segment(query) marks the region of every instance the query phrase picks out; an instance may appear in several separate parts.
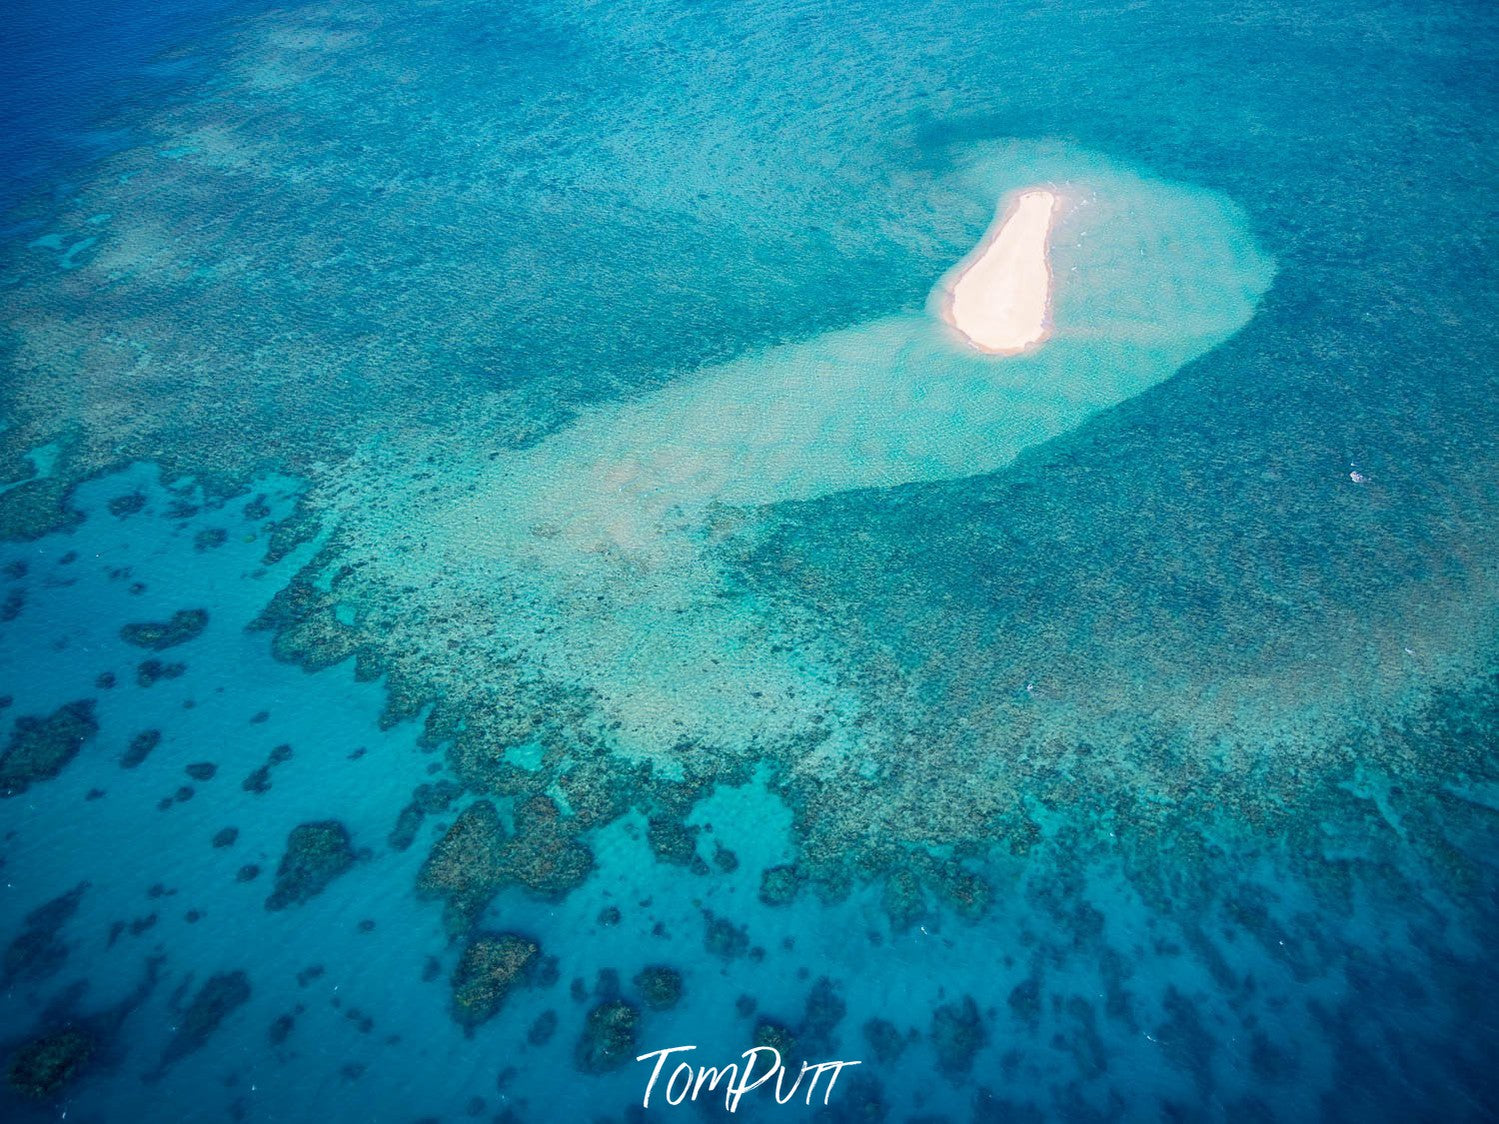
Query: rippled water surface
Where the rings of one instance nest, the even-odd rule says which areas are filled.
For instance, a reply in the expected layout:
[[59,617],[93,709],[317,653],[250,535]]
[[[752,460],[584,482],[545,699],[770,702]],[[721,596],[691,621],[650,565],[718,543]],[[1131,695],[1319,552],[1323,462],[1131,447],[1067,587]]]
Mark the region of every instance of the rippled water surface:
[[[723,1087],[673,1107],[637,1055],[689,1043],[704,1066],[772,1045],[791,1063],[858,1060],[834,1085],[777,1105],[770,1084],[746,1094],[735,1115],[758,1120],[1488,1120],[1495,1113],[1499,652],[1499,277],[1492,263],[1499,25],[1484,4],[693,4],[391,0],[280,6],[187,3],[98,14],[28,7],[0,42],[7,64],[0,410],[1,1115],[22,1120],[606,1120],[725,1114]],[[1014,191],[1044,183],[1064,200],[1051,241],[1053,338],[1018,358],[974,354],[940,321],[932,294]]]

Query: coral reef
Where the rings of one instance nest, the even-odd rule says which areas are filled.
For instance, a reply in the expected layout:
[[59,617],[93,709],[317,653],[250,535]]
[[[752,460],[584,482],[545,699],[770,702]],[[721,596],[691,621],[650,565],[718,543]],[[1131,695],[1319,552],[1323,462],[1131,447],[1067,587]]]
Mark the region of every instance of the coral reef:
[[555,802],[549,797],[537,795],[519,805],[515,813],[515,834],[505,848],[504,865],[506,876],[540,896],[555,899],[561,898],[582,883],[593,869],[593,857],[590,849],[576,838],[579,826],[574,818],[563,816]]
[[174,1036],[164,1050],[157,1066],[144,1077],[149,1081],[158,1080],[177,1061],[203,1047],[225,1019],[249,999],[251,992],[250,984],[245,971],[235,970],[213,974],[201,987],[187,1006],[180,1010]]
[[972,996],[964,996],[960,1003],[944,1004],[934,1012],[931,1036],[938,1060],[939,1069],[948,1076],[955,1079],[965,1076],[972,1070],[976,1056],[989,1039],[981,1014]]
[[122,1031],[126,1021],[147,999],[157,986],[163,957],[153,956],[147,959],[140,982],[117,1002],[102,1009],[85,1010],[80,1004],[89,987],[82,979],[63,989],[39,1014],[36,1025],[23,1036],[0,1045],[0,1056],[6,1057],[6,1082],[25,1099],[61,1103],[78,1080],[90,1072],[113,1069],[126,1055]]
[[478,933],[466,944],[451,981],[452,998],[451,1009],[454,1019],[469,1032],[498,1013],[512,988],[531,982],[538,965],[540,947],[534,940],[515,933]]
[[504,859],[507,836],[494,804],[487,800],[479,800],[465,808],[429,853],[417,877],[417,889],[420,894],[445,900],[444,923],[450,936],[460,937],[472,929],[485,907],[504,881]]
[[272,769],[290,759],[292,755],[291,746],[282,744],[273,748],[268,755],[266,762],[259,766],[246,776],[240,786],[246,791],[258,795],[265,793],[271,788]]
[[24,716],[17,719],[5,749],[0,754],[0,797],[16,796],[26,791],[30,785],[56,777],[98,731],[94,700],[81,700],[65,704],[43,718]]
[[590,850],[576,839],[576,819],[562,816],[555,802],[544,796],[535,796],[521,804],[514,813],[515,834],[507,834],[493,802],[481,799],[468,806],[430,852],[417,878],[418,893],[445,900],[445,925],[450,935],[460,936],[469,931],[495,893],[506,884],[515,883],[542,897],[560,898],[583,881],[594,866]]
[[704,948],[710,954],[726,959],[731,959],[747,954],[750,948],[748,934],[746,926],[737,926],[728,918],[705,911],[704,917],[705,923]]
[[695,873],[706,874],[709,869],[697,851],[696,837],[700,829],[686,825],[677,816],[657,814],[648,817],[647,840],[652,851],[658,861],[689,868]]
[[168,663],[154,658],[142,662],[137,668],[136,680],[138,685],[144,688],[152,686],[160,681],[178,678],[186,672],[186,665],[181,662]]
[[863,1035],[874,1055],[876,1061],[882,1065],[891,1065],[898,1061],[906,1046],[906,1038],[892,1022],[879,1017],[872,1017],[863,1025]]
[[176,611],[167,621],[133,623],[123,626],[120,631],[121,638],[126,642],[135,646],[158,652],[191,641],[201,634],[208,624],[209,615],[206,609],[186,609]]
[[30,1039],[12,1056],[6,1071],[9,1084],[28,1097],[39,1099],[51,1098],[74,1079],[87,1065],[95,1050],[94,1040],[80,1029],[68,1028]]
[[280,1015],[271,1023],[267,1033],[269,1042],[273,1045],[280,1045],[288,1038],[294,1029],[296,1017],[294,1013],[287,1012]]
[[33,910],[26,916],[24,929],[9,945],[0,964],[0,988],[8,987],[17,982],[35,982],[55,974],[66,960],[68,949],[59,936],[61,930],[77,911],[80,901],[89,884],[84,882]]
[[127,748],[120,758],[120,767],[127,769],[133,769],[144,763],[148,756],[162,741],[162,731],[155,729],[148,729],[133,736]]
[[140,512],[146,506],[147,498],[144,492],[138,490],[111,498],[107,503],[107,510],[113,515],[123,518]]
[[356,861],[356,855],[346,828],[338,820],[305,822],[292,829],[276,872],[273,890],[265,903],[265,909],[273,911],[304,903],[323,891],[335,879],[346,872]]
[[919,881],[913,872],[905,868],[897,868],[887,873],[881,902],[895,932],[901,932],[911,929],[927,912],[927,906]]
[[847,1005],[838,993],[832,980],[824,976],[816,980],[808,995],[802,1019],[796,1029],[796,1037],[806,1056],[833,1057],[837,1051],[836,1030],[847,1011]]
[[677,1005],[683,995],[683,980],[680,972],[668,966],[652,965],[641,970],[634,978],[633,983],[647,1007],[656,1010],[667,1010]]
[[782,1023],[774,1019],[762,1016],[757,1019],[752,1036],[752,1045],[759,1047],[772,1047],[778,1051],[784,1064],[790,1065],[792,1059],[805,1060],[799,1050],[799,1044],[793,1031]]
[[411,801],[403,807],[388,838],[389,845],[393,850],[404,851],[410,847],[426,816],[445,812],[462,793],[462,787],[451,781],[439,781],[418,786],[413,792]]
[[527,1042],[534,1047],[544,1046],[554,1036],[558,1026],[559,1018],[555,1010],[547,1009],[537,1016],[527,1031]]
[[581,1034],[574,1051],[574,1064],[582,1073],[599,1074],[617,1069],[632,1061],[637,1053],[637,1034],[640,1017],[637,1008],[623,1000],[615,999],[599,1003],[589,1011]]
[[795,865],[787,864],[767,868],[762,874],[758,896],[761,902],[770,906],[785,906],[794,901],[800,889],[803,879]]

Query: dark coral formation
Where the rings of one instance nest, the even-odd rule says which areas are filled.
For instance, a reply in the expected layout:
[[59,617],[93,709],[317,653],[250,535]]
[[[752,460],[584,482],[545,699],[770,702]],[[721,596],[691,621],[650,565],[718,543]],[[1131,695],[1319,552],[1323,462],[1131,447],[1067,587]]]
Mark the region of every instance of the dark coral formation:
[[872,1017],[863,1026],[863,1035],[874,1055],[875,1060],[883,1065],[890,1065],[898,1061],[906,1046],[906,1038],[892,1022],[879,1017]]
[[263,794],[271,789],[272,768],[291,759],[293,752],[289,745],[282,744],[274,747],[269,753],[265,762],[247,775],[241,783],[242,790],[258,795]]
[[107,508],[110,513],[118,517],[123,517],[138,513],[145,508],[147,496],[141,491],[137,490],[132,492],[111,498],[107,503]]
[[205,982],[187,1006],[180,1011],[174,1037],[164,1050],[158,1066],[146,1076],[147,1080],[159,1079],[174,1062],[203,1047],[225,1019],[249,999],[251,992],[249,980],[244,971],[217,972]]
[[899,932],[911,929],[927,912],[927,905],[918,879],[910,870],[903,867],[892,870],[886,877],[882,901],[883,906],[894,930]]
[[574,1063],[580,1071],[590,1074],[599,1074],[618,1069],[634,1059],[637,1054],[637,1035],[640,1018],[638,1010],[626,1001],[615,999],[599,1003],[589,1011],[581,1034],[574,1051]]
[[469,931],[502,883],[506,833],[494,804],[487,800],[480,800],[468,806],[431,850],[418,875],[417,887],[420,894],[445,900],[444,922],[450,935],[459,936]]
[[34,909],[26,916],[24,929],[6,949],[0,969],[0,989],[16,982],[35,982],[52,975],[58,971],[67,957],[68,950],[60,936],[60,931],[76,912],[83,894],[90,884],[82,882],[70,890]]
[[527,1034],[527,1042],[534,1047],[541,1047],[551,1040],[557,1030],[559,1017],[554,1009],[547,1009],[536,1018],[528,1029]]
[[22,1037],[0,1044],[0,1056],[4,1056],[7,1084],[25,1099],[61,1103],[81,1077],[96,1070],[112,1068],[126,1056],[121,1033],[126,1020],[155,990],[163,958],[155,955],[147,960],[141,980],[129,993],[107,1008],[86,1011],[80,1004],[89,986],[82,979],[63,989],[40,1013],[36,1025]]
[[410,847],[426,816],[446,812],[451,805],[462,793],[462,787],[448,780],[419,785],[413,792],[411,801],[402,809],[388,838],[388,843],[393,850],[404,851]]
[[658,861],[689,868],[696,873],[707,873],[708,867],[697,851],[697,836],[700,829],[686,824],[674,816],[658,814],[649,817],[647,828],[647,841]]
[[515,835],[506,848],[505,869],[508,877],[539,896],[560,899],[583,882],[593,869],[593,854],[577,837],[578,825],[572,817],[563,816],[555,802],[547,796],[537,795],[519,805],[515,813]]
[[668,966],[652,965],[641,970],[634,978],[634,985],[646,1006],[655,1010],[665,1010],[676,1006],[683,994],[683,981],[680,972]]
[[577,827],[572,817],[564,817],[551,799],[538,795],[515,809],[515,834],[507,833],[493,802],[479,799],[464,810],[430,852],[418,876],[418,893],[446,901],[445,924],[450,934],[458,937],[470,931],[489,902],[503,885],[516,883],[542,897],[559,898],[577,886],[593,868],[592,853],[574,837]]
[[119,763],[122,768],[133,769],[144,763],[148,756],[160,743],[162,739],[161,731],[156,729],[148,729],[133,736]]
[[138,685],[144,688],[151,687],[160,681],[178,678],[186,672],[186,664],[179,662],[168,663],[155,658],[151,658],[142,662],[137,668],[136,680]]
[[739,860],[737,855],[733,850],[726,847],[719,841],[715,840],[714,845],[713,863],[716,868],[723,873],[733,873],[739,868]]
[[295,1028],[296,1013],[287,1012],[280,1015],[273,1021],[268,1029],[268,1040],[273,1045],[282,1045]]
[[[792,1024],[764,1015],[757,1018],[753,1034],[753,1044],[757,1046],[771,1046],[778,1050],[786,1064],[802,1060],[814,1061],[835,1056],[837,1052],[837,1028],[846,1013],[846,1006],[831,978],[819,977],[809,991],[801,1017]],[[742,996],[737,1009],[745,1017],[753,1013],[757,1005]]]
[[81,700],[65,704],[50,714],[41,718],[26,716],[17,719],[6,747],[0,754],[0,797],[10,797],[25,792],[30,785],[56,777],[98,731],[94,700]]
[[726,959],[731,959],[747,954],[750,949],[747,927],[734,924],[731,919],[704,911],[705,924],[704,947],[708,953]]
[[[298,505],[290,514],[276,522],[272,528],[264,560],[267,565],[273,565],[304,544],[313,541],[321,531],[321,524],[318,516],[303,505]],[[247,516],[251,510],[247,507]]]
[[799,1046],[796,1036],[790,1028],[777,1020],[762,1016],[757,1019],[752,1038],[752,1045],[758,1047],[771,1047],[778,1051],[784,1063],[789,1064],[793,1058],[800,1059]]
[[795,865],[787,864],[767,868],[762,874],[758,897],[764,904],[772,906],[785,906],[794,901],[800,889],[803,879]]
[[176,611],[167,621],[133,623],[123,626],[120,631],[121,638],[127,643],[153,651],[161,651],[191,641],[201,634],[208,624],[209,615],[206,609],[187,609]]
[[346,872],[354,863],[357,857],[346,828],[337,820],[306,822],[293,828],[289,835],[285,851],[276,871],[274,889],[264,905],[267,910],[277,910],[304,903],[320,893],[335,879]]
[[95,1051],[95,1043],[89,1035],[77,1028],[67,1028],[31,1039],[22,1045],[11,1058],[7,1068],[8,1083],[28,1098],[49,1099],[74,1080],[87,1065]]
[[83,521],[83,514],[70,504],[71,484],[63,478],[51,476],[30,479],[0,492],[0,537],[12,541],[34,541],[54,532],[74,527]]
[[934,1012],[931,1036],[941,1072],[954,1079],[966,1076],[972,1070],[977,1053],[989,1039],[982,1016],[972,996],[964,996],[960,1003],[944,1004]]
[[806,1055],[820,1057],[833,1057],[836,1052],[836,1031],[847,1010],[846,1004],[838,993],[832,980],[827,977],[819,977],[808,994],[802,1019],[796,1030],[797,1039]]
[[536,941],[515,933],[478,933],[465,947],[451,981],[453,1018],[469,1032],[496,1014],[513,988],[532,982],[539,965],[540,949]]

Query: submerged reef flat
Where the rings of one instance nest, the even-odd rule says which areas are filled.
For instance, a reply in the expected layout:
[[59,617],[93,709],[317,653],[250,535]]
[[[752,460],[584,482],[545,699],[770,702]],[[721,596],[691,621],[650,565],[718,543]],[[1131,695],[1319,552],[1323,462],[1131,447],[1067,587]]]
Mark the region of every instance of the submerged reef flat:
[[[1480,661],[1490,580],[1481,566],[1490,478],[1391,420],[1430,411],[1431,383],[1404,376],[1403,341],[1421,320],[1356,333],[1318,308],[1383,308],[1408,272],[1369,269],[1356,280],[1330,268],[1324,248],[1399,206],[1399,184],[1377,199],[1275,148],[1229,164],[1211,155],[1242,137],[1202,133],[1200,161],[1144,143],[1160,167],[1138,168],[1067,142],[998,140],[971,125],[917,126],[855,105],[912,81],[907,60],[885,58],[883,89],[846,90],[832,56],[805,79],[828,96],[769,106],[731,146],[700,148],[702,130],[634,114],[634,84],[593,83],[579,104],[639,131],[627,152],[532,148],[524,121],[468,163],[405,159],[474,130],[462,104],[426,116],[425,27],[387,11],[314,7],[253,20],[206,92],[142,123],[149,141],[113,156],[47,224],[65,233],[107,213],[63,270],[42,245],[15,248],[7,259],[11,426],[0,436],[17,485],[0,496],[0,517],[17,537],[69,523],[65,497],[75,481],[144,454],[225,494],[268,465],[308,480],[301,512],[275,527],[267,560],[320,535],[321,548],[262,618],[283,657],[316,668],[353,658],[361,678],[386,677],[392,724],[430,706],[431,737],[482,790],[524,799],[557,784],[598,795],[594,826],[657,793],[633,788],[636,762],[702,780],[769,758],[798,805],[823,790],[840,804],[799,810],[797,828],[815,856],[883,850],[858,824],[883,822],[894,839],[923,845],[1025,838],[1036,829],[1021,797],[1037,762],[1125,739],[1165,746],[1160,783],[1179,788],[1178,752],[1252,803],[1256,770],[1339,766],[1335,730],[1401,711]],[[1068,198],[1050,233],[1053,337],[1032,356],[966,355],[916,301],[981,235],[999,197],[1040,182]],[[844,150],[880,153],[832,178],[779,158],[788,119],[822,130]],[[1237,172],[1240,163],[1319,182],[1319,227]],[[595,187],[600,174],[630,188],[647,219],[621,217],[597,190],[569,192],[575,212],[544,219],[537,184]],[[598,222],[603,207],[618,238],[577,277],[559,239]],[[546,302],[609,292],[609,354],[593,324]],[[1322,120],[1279,102],[1301,151],[1318,150]],[[451,80],[478,89],[522,81],[465,59]],[[1339,354],[1387,370],[1377,386],[1325,373]],[[685,199],[739,215],[706,240]],[[1114,782],[1153,792],[1117,754],[1095,754]],[[682,72],[682,88],[718,105],[714,76]],[[534,741],[542,768],[510,769],[506,753]],[[1405,533],[1434,503],[1449,514],[1429,536]],[[345,230],[339,258],[305,235],[312,228]],[[1335,462],[1366,448],[1367,487]],[[1313,563],[1306,544],[1334,540],[1355,548]],[[758,294],[752,314],[727,316],[728,292]],[[161,683],[178,665],[146,662],[141,682]],[[1268,441],[1245,425],[1248,417],[1276,419]],[[460,308],[465,329],[428,346]],[[1451,424],[1479,427],[1484,397]],[[811,291],[850,293],[834,306],[801,298]],[[904,12],[896,22],[919,38],[925,16]],[[674,281],[640,284],[642,260]],[[506,26],[528,43],[523,5]],[[811,250],[834,240],[845,264]],[[900,143],[865,144],[871,126]]]
[[[72,188],[23,207],[0,253],[0,536],[14,552],[0,615],[9,666],[78,664],[80,681],[18,685],[0,775],[21,824],[5,862],[31,879],[4,965],[21,1003],[111,959],[167,949],[179,990],[140,1037],[153,1097],[224,1089],[229,1116],[375,1104],[409,1118],[615,1118],[637,1098],[633,1057],[705,1027],[806,1058],[870,1056],[843,1109],[876,1119],[1184,1117],[1210,1103],[1230,1118],[1467,1119],[1492,1099],[1499,614],[1499,387],[1484,228],[1472,205],[1493,178],[1494,120],[1466,71],[1498,30],[1477,11],[1324,3],[1300,12],[1174,4],[968,17],[931,5],[632,5],[353,2],[250,13],[213,49],[201,86],[139,114]],[[1023,240],[1049,281],[1006,347],[975,348],[944,324],[942,304],[1007,201],[1041,184],[1060,202]],[[33,1025],[15,1097],[113,1096],[64,1020]],[[180,867],[133,882],[93,872],[137,828]],[[127,600],[98,631],[56,612],[89,572]],[[90,549],[102,527],[142,547],[104,579]],[[147,562],[169,536],[189,559],[175,574]],[[52,842],[91,868],[59,879]],[[222,934],[260,943],[232,969]],[[85,775],[102,732],[108,772]]]
[[[14,260],[15,361],[32,374],[13,390],[15,460],[49,439],[52,403],[82,375],[87,415],[47,474],[12,490],[53,493],[149,445],[169,467],[233,489],[271,448],[309,483],[300,513],[276,526],[268,561],[315,537],[320,548],[262,616],[281,657],[317,669],[353,658],[358,676],[387,682],[390,724],[426,712],[429,738],[479,792],[520,801],[560,785],[578,818],[534,819],[540,865],[515,877],[544,893],[564,893],[587,872],[585,852],[564,837],[664,798],[656,775],[685,775],[684,794],[770,759],[808,852],[799,877],[836,888],[873,870],[901,919],[927,908],[909,880],[980,911],[991,896],[932,859],[892,876],[889,844],[1001,846],[1021,855],[1039,830],[1026,793],[1057,766],[1138,795],[1137,815],[1156,816],[1185,788],[1214,787],[1224,805],[1261,822],[1266,770],[1291,790],[1344,769],[1338,732],[1397,716],[1482,663],[1491,580],[1478,562],[1493,497],[1484,477],[1390,420],[1421,409],[1429,384],[1400,376],[1352,388],[1324,375],[1328,358],[1367,346],[1340,321],[1310,315],[1310,293],[1343,293],[1351,306],[1378,305],[1396,272],[1357,282],[1326,269],[1315,248],[1395,204],[1327,183],[1316,231],[1226,168],[1164,159],[1173,181],[1063,142],[998,140],[958,128],[903,134],[926,155],[903,169],[898,192],[867,168],[821,185],[842,246],[865,249],[853,298],[830,315],[778,287],[787,248],[745,255],[769,206],[778,238],[798,240],[795,175],[774,191],[725,151],[667,183],[639,165],[681,138],[651,132],[619,171],[658,187],[656,227],[624,226],[620,249],[678,271],[670,289],[623,283],[623,262],[594,261],[592,277],[638,303],[615,312],[624,350],[600,365],[595,331],[535,303],[569,285],[513,286],[494,248],[526,241],[495,226],[525,210],[526,168],[583,183],[585,158],[491,150],[482,176],[431,166],[418,178],[319,141],[317,121],[386,136],[376,105],[425,145],[463,120],[418,121],[415,96],[367,89],[360,47],[374,25],[400,45],[415,27],[355,9],[274,17],[330,44],[309,54],[303,34],[246,40],[216,87],[268,110],[228,130],[204,104],[177,105],[152,124],[173,162],[133,149],[71,207],[115,218],[66,272],[35,251]],[[979,237],[1006,191],[1051,182],[1067,200],[1051,229],[1052,338],[1031,356],[967,354],[916,301]],[[751,317],[726,334],[692,332],[695,323],[729,324],[714,295],[684,309],[678,295],[710,270],[726,286],[781,296],[778,328]],[[670,227],[673,202],[694,183],[746,217],[705,251],[698,231]],[[329,269],[302,238],[303,221],[351,225],[350,268]],[[1417,471],[1357,484],[1327,452],[1329,424],[1339,446]],[[417,343],[456,306],[475,312],[437,356]],[[225,296],[228,281],[193,264],[210,244],[259,312]],[[228,215],[166,246],[155,232],[181,227],[181,209]],[[380,180],[379,201],[349,208],[329,185]],[[1450,516],[1430,536],[1406,533],[1436,495]],[[312,305],[332,311],[315,335],[280,330]],[[261,373],[243,381],[218,358],[253,350]],[[197,387],[206,368],[228,372],[212,411]],[[382,403],[378,427],[352,405],[356,385]],[[568,381],[583,368],[611,371],[608,389]],[[509,763],[524,746],[539,748],[540,769]],[[669,339],[630,329],[651,320],[675,325]],[[1356,544],[1317,562],[1308,543]],[[36,503],[26,498],[14,530],[29,535]],[[767,134],[742,155],[758,159],[778,143]],[[223,419],[258,439],[224,442]],[[166,404],[143,419],[145,386]],[[1266,442],[1247,418],[1275,418]],[[143,664],[143,682],[177,670]],[[564,254],[527,267],[563,270]]]

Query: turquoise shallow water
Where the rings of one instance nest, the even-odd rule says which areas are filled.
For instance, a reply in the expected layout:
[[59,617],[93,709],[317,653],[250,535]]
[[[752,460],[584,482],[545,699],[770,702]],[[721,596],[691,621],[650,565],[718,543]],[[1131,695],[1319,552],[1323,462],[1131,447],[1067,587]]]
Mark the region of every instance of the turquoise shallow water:
[[[83,118],[67,98],[51,117],[44,32],[3,41],[21,64],[5,106],[27,113],[0,271],[4,308],[0,516],[0,841],[0,1026],[6,1119],[603,1120],[725,1114],[722,1092],[673,1107],[635,1055],[690,1043],[705,1065],[769,1044],[796,1060],[857,1060],[823,1102],[747,1093],[736,1116],[878,1120],[1484,1120],[1495,1115],[1496,582],[1494,155],[1495,16],[1481,4],[1342,5],[604,5],[376,2],[188,11],[70,47],[107,154],[64,153]],[[1053,237],[1055,338],[1014,361],[968,355],[934,316],[933,286],[982,236],[1002,195],[1040,181],[1070,200]]]

